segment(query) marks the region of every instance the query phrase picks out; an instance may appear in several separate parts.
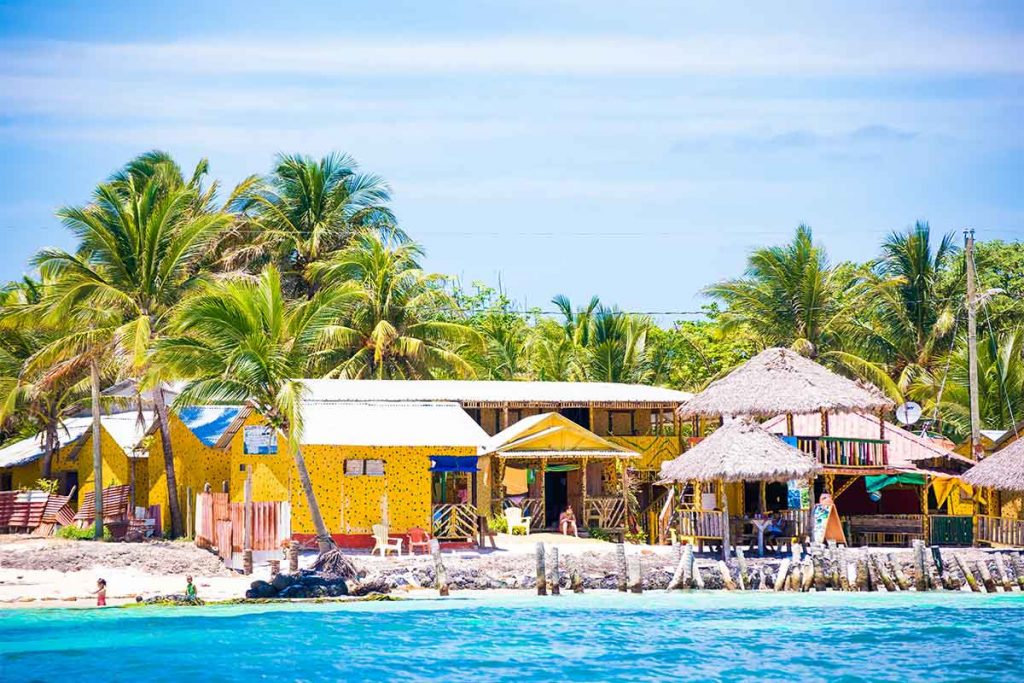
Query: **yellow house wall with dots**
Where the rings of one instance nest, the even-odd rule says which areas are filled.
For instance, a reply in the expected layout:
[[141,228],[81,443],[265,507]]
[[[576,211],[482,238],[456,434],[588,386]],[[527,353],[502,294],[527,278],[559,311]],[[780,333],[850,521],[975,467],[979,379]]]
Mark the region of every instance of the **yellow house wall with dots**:
[[[373,525],[381,522],[385,494],[391,534],[400,534],[412,527],[429,529],[431,514],[431,479],[429,455],[476,455],[476,449],[471,447],[428,446],[422,447],[323,445],[310,444],[301,448],[321,513],[331,535],[369,536]],[[244,430],[240,429],[230,441],[230,498],[235,503],[243,500],[247,466],[252,467],[254,501],[289,501],[292,509],[291,522],[293,534],[312,534],[316,531],[285,439],[278,437],[278,452],[274,455],[252,455],[244,453]],[[349,476],[345,475],[345,461],[350,459],[383,460],[384,476],[363,475]],[[489,500],[490,493],[485,472],[478,476],[478,500]],[[262,419],[251,414],[244,425],[261,425]]]
[[[224,482],[229,482],[230,459],[228,454],[204,443],[172,412],[169,419],[177,496],[184,524],[188,524],[188,496],[191,491],[193,504],[194,498],[209,483],[213,491],[221,491]],[[161,505],[161,520],[165,532],[169,532],[171,528],[166,470],[162,442],[159,432],[155,431],[147,438],[149,447],[148,468],[149,491],[148,505]]]

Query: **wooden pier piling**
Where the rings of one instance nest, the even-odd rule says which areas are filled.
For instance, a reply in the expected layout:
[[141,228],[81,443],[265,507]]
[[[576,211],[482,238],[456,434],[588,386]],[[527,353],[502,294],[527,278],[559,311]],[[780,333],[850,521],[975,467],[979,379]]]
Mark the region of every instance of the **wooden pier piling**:
[[536,589],[538,595],[547,595],[545,560],[545,548],[543,543],[539,542],[536,545]]

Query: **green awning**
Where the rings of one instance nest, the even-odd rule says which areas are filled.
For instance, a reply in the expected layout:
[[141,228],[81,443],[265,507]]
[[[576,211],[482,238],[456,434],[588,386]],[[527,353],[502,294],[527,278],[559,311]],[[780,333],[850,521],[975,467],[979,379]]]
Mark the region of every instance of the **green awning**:
[[927,480],[925,475],[912,473],[901,473],[893,475],[869,475],[865,476],[865,482],[866,488],[869,493],[881,490],[891,485],[899,484],[922,485],[926,484]]

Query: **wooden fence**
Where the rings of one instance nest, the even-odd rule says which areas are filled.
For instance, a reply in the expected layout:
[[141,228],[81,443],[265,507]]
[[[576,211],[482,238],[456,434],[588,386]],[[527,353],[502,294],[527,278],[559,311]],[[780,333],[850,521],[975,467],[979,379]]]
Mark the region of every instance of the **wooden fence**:
[[977,541],[981,543],[987,543],[991,545],[1010,546],[1020,547],[1024,546],[1024,520],[985,516],[977,516]]
[[228,562],[232,553],[244,550],[245,529],[248,520],[250,532],[250,549],[256,551],[278,550],[291,538],[289,503],[281,501],[250,502],[248,517],[245,503],[230,503],[226,493],[200,493],[196,495],[195,518],[195,542],[197,546],[216,549],[219,556]]
[[461,504],[436,504],[432,506],[432,533],[436,538],[444,540],[468,540],[474,538],[477,533],[477,510],[474,505],[467,503]]

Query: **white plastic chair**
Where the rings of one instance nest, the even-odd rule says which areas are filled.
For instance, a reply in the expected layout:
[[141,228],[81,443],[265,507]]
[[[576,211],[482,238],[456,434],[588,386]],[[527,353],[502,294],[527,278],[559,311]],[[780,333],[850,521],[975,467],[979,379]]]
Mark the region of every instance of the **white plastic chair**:
[[522,529],[525,535],[529,535],[530,531],[531,516],[522,516],[522,509],[515,507],[507,507],[504,512],[507,524],[507,534],[512,535],[515,529]]
[[382,557],[386,556],[388,550],[393,551],[399,556],[401,556],[404,539],[400,538],[390,538],[388,534],[388,527],[382,524],[376,524],[372,526],[373,537],[375,541],[375,545],[370,555],[379,550]]

